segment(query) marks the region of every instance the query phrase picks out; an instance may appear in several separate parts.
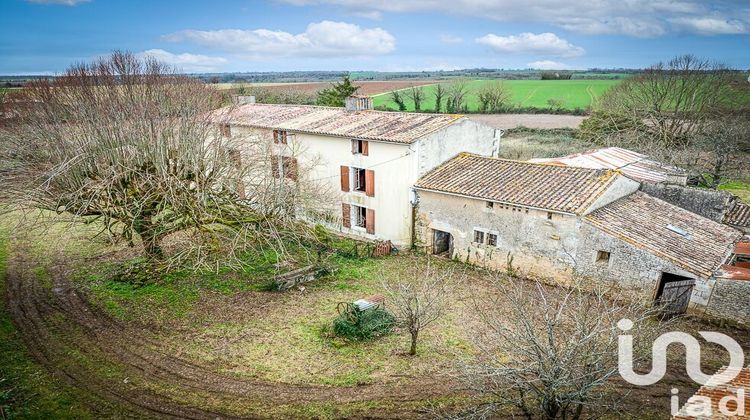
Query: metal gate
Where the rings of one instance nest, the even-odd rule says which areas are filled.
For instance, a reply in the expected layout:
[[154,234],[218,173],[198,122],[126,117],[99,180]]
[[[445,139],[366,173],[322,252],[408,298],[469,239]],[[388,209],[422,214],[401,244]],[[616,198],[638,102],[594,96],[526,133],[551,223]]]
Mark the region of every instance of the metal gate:
[[656,303],[662,306],[665,315],[670,316],[678,315],[686,312],[695,283],[695,279],[688,279],[672,281],[664,281],[668,279],[663,278],[662,290],[660,294],[657,298]]

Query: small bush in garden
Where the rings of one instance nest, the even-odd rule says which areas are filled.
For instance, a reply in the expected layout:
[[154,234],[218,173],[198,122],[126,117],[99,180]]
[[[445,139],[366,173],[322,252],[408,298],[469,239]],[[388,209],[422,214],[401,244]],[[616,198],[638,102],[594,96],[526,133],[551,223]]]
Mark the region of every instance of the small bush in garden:
[[390,313],[379,307],[369,309],[362,311],[353,306],[351,310],[342,314],[333,321],[333,332],[336,336],[350,340],[357,341],[369,340],[386,335],[391,332],[395,324],[395,318]]

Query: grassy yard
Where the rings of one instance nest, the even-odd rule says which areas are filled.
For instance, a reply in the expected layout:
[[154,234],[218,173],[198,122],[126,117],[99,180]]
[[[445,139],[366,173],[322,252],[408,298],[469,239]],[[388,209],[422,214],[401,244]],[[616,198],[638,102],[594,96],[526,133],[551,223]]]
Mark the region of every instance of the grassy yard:
[[[416,265],[421,257],[412,255],[372,259],[354,256],[349,241],[341,241],[329,262],[334,270],[323,278],[305,285],[305,290],[267,291],[267,279],[279,261],[275,254],[254,255],[252,267],[242,271],[220,269],[213,273],[176,272],[142,287],[114,280],[113,273],[122,261],[134,261],[134,251],[88,238],[94,227],[79,229],[52,229],[9,242],[4,235],[0,251],[0,273],[10,257],[13,275],[11,298],[19,302],[34,325],[16,329],[3,305],[0,310],[0,403],[11,418],[74,418],[109,417],[120,410],[119,406],[101,400],[115,398],[130,411],[142,407],[180,417],[234,416],[303,418],[386,417],[413,418],[425,415],[425,409],[463,409],[471,400],[457,380],[449,376],[460,360],[469,360],[478,354],[471,336],[481,329],[480,313],[483,304],[504,305],[504,297],[491,285],[486,272],[451,261],[437,260],[437,265],[457,267],[467,276],[451,290],[447,314],[422,334],[417,356],[408,356],[408,335],[403,330],[372,341],[350,342],[333,336],[329,330],[339,302],[350,302],[382,290],[380,281],[403,267]],[[683,373],[673,373],[668,382],[652,388],[631,391],[639,394],[632,400],[652,399],[648,408],[634,403],[623,408],[633,418],[645,416],[661,417],[668,412],[669,387],[676,383],[684,391],[690,386]],[[18,335],[24,335],[35,355],[43,355],[44,367],[33,361]],[[51,369],[73,380],[76,386],[69,386],[47,372]],[[541,146],[547,140],[529,132]]]
[[[609,88],[617,84],[619,80],[506,80],[501,82],[510,90],[512,95],[511,100],[513,106],[520,108],[533,108],[546,109],[550,108],[548,100],[560,100],[563,108],[567,110],[585,109],[591,106],[594,101]],[[470,92],[467,99],[468,109],[477,112],[479,104],[476,92],[483,84],[495,81],[479,80],[472,80],[468,85]],[[397,110],[397,105],[392,101],[389,92],[374,96],[374,106],[383,106]],[[422,110],[433,110],[435,106],[434,93],[435,86],[424,86],[426,99],[422,106]],[[413,103],[407,100],[408,110],[413,111]]]

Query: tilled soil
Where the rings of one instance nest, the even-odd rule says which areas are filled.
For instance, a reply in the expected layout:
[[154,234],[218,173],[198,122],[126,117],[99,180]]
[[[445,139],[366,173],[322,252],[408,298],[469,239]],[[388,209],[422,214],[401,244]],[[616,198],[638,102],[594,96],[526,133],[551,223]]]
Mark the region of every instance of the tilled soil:
[[[269,417],[268,411],[277,406],[317,403],[347,404],[374,401],[389,402],[395,407],[446,395],[455,395],[455,384],[442,377],[428,377],[415,380],[406,385],[377,384],[347,387],[284,384],[252,379],[239,379],[180,357],[160,342],[156,334],[115,319],[89,303],[81,291],[75,289],[68,280],[69,273],[63,264],[57,262],[50,270],[52,285],[42,285],[29,270],[30,262],[18,252],[9,264],[6,282],[6,297],[10,313],[29,351],[35,359],[54,374],[91,395],[90,407],[104,416],[116,414],[132,417],[184,418],[199,419]],[[413,408],[404,408],[403,412],[389,413],[389,416],[414,417],[420,414]],[[107,412],[101,403],[103,399],[124,410],[117,413]]]

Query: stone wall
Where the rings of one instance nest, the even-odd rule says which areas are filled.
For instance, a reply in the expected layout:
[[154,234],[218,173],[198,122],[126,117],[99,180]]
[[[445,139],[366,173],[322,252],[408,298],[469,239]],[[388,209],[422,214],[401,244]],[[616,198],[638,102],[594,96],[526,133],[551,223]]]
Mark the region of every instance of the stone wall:
[[[696,279],[696,283],[691,296],[690,304],[691,308],[699,308],[705,306],[711,293],[714,280],[702,278],[684,270],[678,266],[653,254],[629,244],[622,240],[603,232],[587,222],[582,222],[579,242],[576,254],[576,272],[583,276],[599,280],[615,282],[626,286],[637,287],[655,292],[662,273],[669,273]],[[599,251],[609,252],[609,261],[597,261],[597,255]]]
[[[571,264],[577,245],[577,217],[572,215],[504,205],[495,202],[492,208],[487,208],[487,201],[426,191],[419,191],[419,200],[416,224],[417,245],[431,253],[433,229],[450,233],[453,241],[452,257],[462,261],[495,269],[504,270],[507,266],[508,252],[513,256],[513,264],[524,272],[543,278],[564,276],[571,273]],[[477,244],[474,240],[474,229],[497,235],[497,245]]]
[[723,217],[731,202],[735,199],[733,195],[727,192],[675,185],[642,183],[641,190],[650,195],[687,210],[720,223],[723,221]]
[[750,296],[750,281],[723,279],[716,279],[716,281],[710,301],[706,310],[706,314],[714,317],[727,318],[733,321],[750,326],[750,303],[747,301]]

